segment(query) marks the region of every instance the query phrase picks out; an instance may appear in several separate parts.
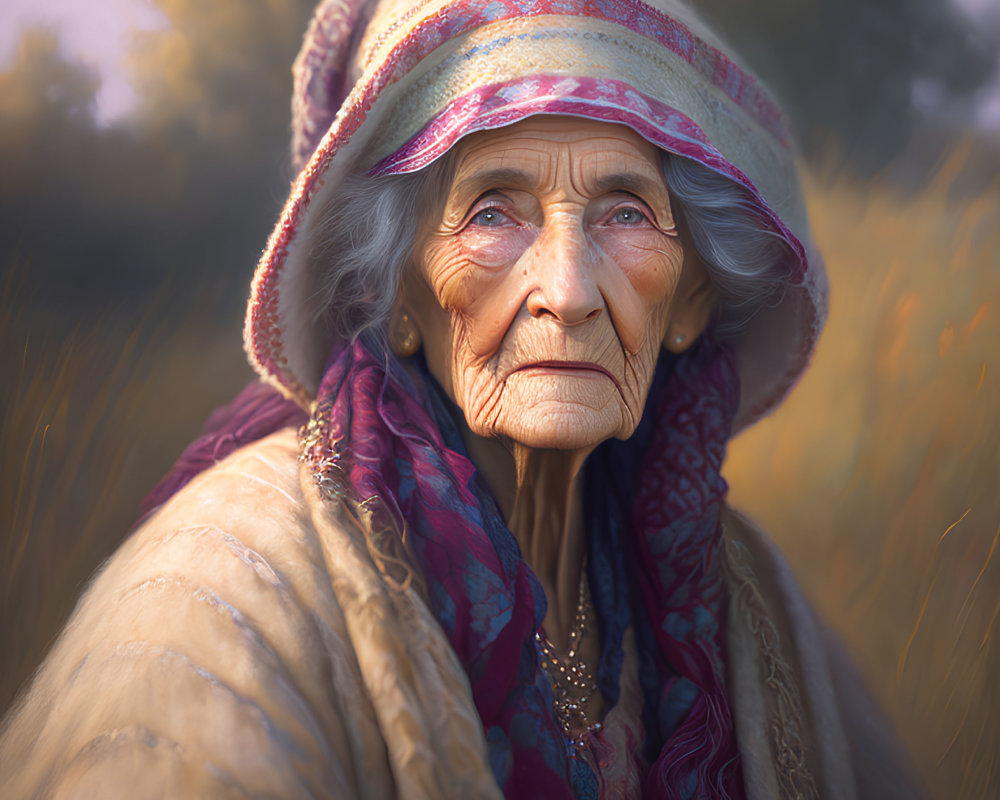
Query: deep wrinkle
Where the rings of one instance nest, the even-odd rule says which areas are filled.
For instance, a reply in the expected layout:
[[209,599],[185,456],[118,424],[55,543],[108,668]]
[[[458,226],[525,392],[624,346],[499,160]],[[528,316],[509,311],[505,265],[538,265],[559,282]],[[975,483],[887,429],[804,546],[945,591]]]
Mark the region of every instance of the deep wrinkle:
[[[526,560],[539,578],[549,603],[543,627],[558,652],[565,648],[577,604],[585,546],[580,475],[586,458],[600,442],[612,437],[628,438],[639,422],[664,336],[682,327],[688,342],[695,340],[709,319],[703,303],[692,302],[709,279],[678,237],[657,149],[624,126],[566,117],[535,117],[506,128],[472,134],[455,146],[453,177],[441,213],[416,244],[413,270],[404,278],[403,304],[420,327],[429,369],[461,412],[460,428],[470,456],[494,493]],[[583,657],[594,670],[601,652],[596,630],[582,642]],[[588,711],[599,711],[601,699],[594,698]]]

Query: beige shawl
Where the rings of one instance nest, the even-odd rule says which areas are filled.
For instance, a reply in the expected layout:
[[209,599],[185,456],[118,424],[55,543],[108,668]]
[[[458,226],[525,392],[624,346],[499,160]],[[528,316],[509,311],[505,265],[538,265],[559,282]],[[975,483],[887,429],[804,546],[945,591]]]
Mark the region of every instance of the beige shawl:
[[[0,796],[7,798],[297,797],[364,798],[500,798],[466,677],[438,623],[415,591],[392,589],[371,558],[361,533],[340,508],[320,498],[310,475],[300,473],[295,432],[288,428],[237,452],[191,482],[130,537],[96,577],[30,688],[7,721],[0,742]],[[763,536],[739,516],[726,511],[724,522],[730,604],[728,628],[729,679],[749,798],[821,797],[841,799],[911,797],[886,734],[845,662],[828,644],[782,560]]]

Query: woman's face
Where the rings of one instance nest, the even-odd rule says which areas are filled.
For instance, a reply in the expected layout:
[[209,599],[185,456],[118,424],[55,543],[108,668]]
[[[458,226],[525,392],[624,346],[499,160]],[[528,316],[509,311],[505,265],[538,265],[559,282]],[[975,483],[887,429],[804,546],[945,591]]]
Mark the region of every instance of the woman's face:
[[696,259],[687,258],[676,230],[657,149],[625,126],[565,117],[534,117],[507,128],[471,135],[456,145],[453,177],[442,209],[417,242],[413,269],[404,282],[403,303],[419,326],[430,370],[464,413],[471,431],[481,436],[508,439],[532,448],[589,449],[610,437],[628,438],[639,422],[663,338],[676,351],[697,337],[710,314],[710,287]]

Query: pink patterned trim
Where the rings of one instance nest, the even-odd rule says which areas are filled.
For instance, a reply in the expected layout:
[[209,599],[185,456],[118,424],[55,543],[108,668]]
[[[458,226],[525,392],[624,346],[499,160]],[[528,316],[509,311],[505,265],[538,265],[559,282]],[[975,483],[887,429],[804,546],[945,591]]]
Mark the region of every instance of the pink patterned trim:
[[[787,144],[786,126],[781,112],[757,81],[720,51],[695,35],[683,25],[641,0],[492,0],[488,2],[466,0],[447,7],[439,13],[419,23],[390,53],[379,72],[392,61],[397,62],[391,72],[395,81],[441,44],[478,26],[509,19],[553,15],[593,18],[617,24],[656,42],[684,60],[724,93],[781,142]],[[326,108],[319,101],[319,94],[311,98],[309,112],[317,118],[299,121],[302,139],[311,138],[314,147],[343,97],[338,88],[344,65],[335,59],[329,67],[330,76],[310,74],[311,93],[326,90]],[[379,36],[371,50],[368,63],[389,41],[433,0],[417,0],[410,9]],[[325,50],[328,37],[309,38],[300,58],[301,62],[318,66],[330,60]],[[297,153],[308,155],[304,141],[296,146]],[[338,8],[336,16],[347,16]],[[399,52],[404,44],[408,53]]]
[[[464,0],[450,5],[437,15],[421,22],[406,38],[419,34],[417,45],[408,58],[399,60],[405,73],[440,45],[479,26],[514,18],[526,18],[549,15],[592,18],[616,24],[656,42],[684,60],[729,97],[759,124],[784,143],[787,137],[783,115],[754,77],[745,72],[722,52],[695,35],[681,23],[641,0],[512,0]],[[375,54],[394,32],[432,0],[423,0],[380,37],[371,53]],[[394,60],[398,46],[386,60],[386,65]]]
[[[284,353],[283,332],[279,312],[279,281],[290,244],[314,194],[321,188],[327,168],[334,156],[362,125],[377,98],[387,86],[402,79],[427,55],[442,44],[481,25],[513,18],[549,15],[595,18],[618,24],[655,41],[680,56],[723,91],[760,124],[784,143],[784,126],[780,112],[756,81],[718,50],[697,37],[684,26],[640,0],[489,0],[464,0],[445,7],[440,13],[421,21],[394,46],[367,84],[357,85],[344,102],[338,116],[299,175],[258,266],[252,285],[244,337],[250,365],[306,408],[311,401],[310,393],[290,370]],[[383,35],[385,40],[431,0],[420,0],[405,17]],[[802,257],[802,269],[806,268],[804,250],[794,235],[790,240]]]

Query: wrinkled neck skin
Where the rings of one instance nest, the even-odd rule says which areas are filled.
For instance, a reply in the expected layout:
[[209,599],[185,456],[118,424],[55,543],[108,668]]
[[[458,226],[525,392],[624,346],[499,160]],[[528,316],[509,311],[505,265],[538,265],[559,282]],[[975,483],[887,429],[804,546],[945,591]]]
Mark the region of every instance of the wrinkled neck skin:
[[586,542],[582,506],[582,465],[589,451],[537,450],[514,444],[513,452],[516,475],[516,490],[508,521],[525,557],[543,584],[549,604],[544,624],[548,637],[560,652],[568,650],[568,637],[577,609]]

